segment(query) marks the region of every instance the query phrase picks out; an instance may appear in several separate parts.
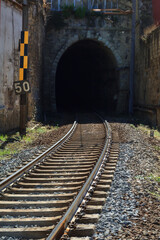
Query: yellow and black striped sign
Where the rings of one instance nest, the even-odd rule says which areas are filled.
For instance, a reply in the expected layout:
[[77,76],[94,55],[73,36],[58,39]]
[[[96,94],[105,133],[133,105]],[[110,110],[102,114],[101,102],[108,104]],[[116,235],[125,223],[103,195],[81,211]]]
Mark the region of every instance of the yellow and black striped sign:
[[20,52],[20,62],[19,77],[19,81],[15,81],[14,84],[14,86],[16,94],[22,94],[31,92],[31,90],[29,82],[27,79],[27,75],[28,61],[28,31],[22,31],[21,34]]
[[19,81],[21,81],[26,80],[27,76],[28,60],[28,31],[22,31],[21,33],[21,37],[20,52],[20,62],[19,77]]

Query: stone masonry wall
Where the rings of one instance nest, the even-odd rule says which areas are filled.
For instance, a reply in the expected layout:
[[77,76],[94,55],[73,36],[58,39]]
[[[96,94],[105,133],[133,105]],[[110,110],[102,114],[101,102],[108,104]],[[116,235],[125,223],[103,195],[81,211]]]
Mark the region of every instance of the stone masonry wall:
[[149,119],[152,124],[160,126],[160,26],[159,26],[149,34],[142,37],[140,41],[139,47],[136,52],[136,71],[135,94],[135,98],[136,112],[138,109],[139,113]]
[[44,77],[43,84],[44,96],[43,94],[45,112],[49,114],[53,113],[56,109],[56,101],[55,84],[56,72],[59,60],[67,49],[73,44],[81,40],[89,39],[94,40],[100,42],[105,46],[111,50],[114,55],[117,62],[117,69],[119,72],[119,90],[117,112],[122,112],[127,111],[128,107],[129,83],[129,75],[130,53],[131,27],[131,15],[127,15],[125,16],[107,17],[103,20],[98,18],[93,22],[88,23],[86,18],[84,19],[78,20],[71,17],[65,21],[66,26],[59,30],[57,30],[53,27],[47,28],[45,41],[44,54]]
[[152,4],[152,0],[138,0],[139,6],[139,14],[140,30],[141,34],[143,34],[144,29],[149,26],[153,24],[153,19]]
[[44,16],[43,1],[41,0],[39,2],[35,1],[35,4],[33,1],[29,1],[28,16],[28,20],[29,42],[28,51],[29,61],[28,78],[31,85],[31,93],[28,94],[28,119],[35,118],[39,119],[41,116],[41,92],[42,70],[43,70],[42,63],[43,53],[44,31]]

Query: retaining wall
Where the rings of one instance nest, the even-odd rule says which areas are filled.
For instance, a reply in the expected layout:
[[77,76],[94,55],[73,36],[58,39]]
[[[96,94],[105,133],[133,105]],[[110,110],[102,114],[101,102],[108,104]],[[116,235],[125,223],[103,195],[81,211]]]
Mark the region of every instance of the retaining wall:
[[135,94],[135,104],[136,108],[137,109],[141,116],[145,115],[153,125],[157,125],[160,126],[160,27],[157,27],[157,28],[147,35],[143,35],[140,40],[139,45],[136,50],[136,71]]

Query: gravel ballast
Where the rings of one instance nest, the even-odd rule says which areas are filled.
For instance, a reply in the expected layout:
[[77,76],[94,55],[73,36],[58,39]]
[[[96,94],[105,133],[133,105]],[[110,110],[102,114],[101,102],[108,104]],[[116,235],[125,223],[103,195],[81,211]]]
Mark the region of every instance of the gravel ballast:
[[[98,223],[96,227],[96,232],[94,239],[106,240],[113,239],[142,240],[140,239],[146,240],[151,239],[160,240],[160,225],[159,198],[155,196],[151,193],[155,193],[159,194],[158,190],[158,182],[152,180],[149,176],[156,174],[159,174],[160,159],[157,152],[154,150],[153,139],[151,139],[145,134],[129,124],[111,123],[112,128],[117,129],[120,137],[120,148],[119,161],[118,161],[114,177],[111,187],[109,195],[104,206]],[[160,144],[157,140],[155,144]]]
[[111,186],[110,193],[104,206],[102,211],[101,216],[97,225],[97,234],[94,235],[99,239],[112,239],[111,236],[113,234],[117,236],[119,231],[121,231],[122,227],[125,226],[132,226],[132,222],[128,219],[131,217],[137,217],[138,213],[136,209],[136,205],[137,203],[134,195],[131,188],[131,184],[130,182],[131,176],[130,172],[127,168],[126,163],[127,162],[129,157],[133,154],[133,150],[130,146],[126,144],[122,144],[120,147],[120,153],[119,160],[117,164],[116,170],[114,175],[114,179]]
[[28,161],[30,159],[36,154],[40,153],[40,151],[45,151],[46,148],[41,146],[37,147],[35,147],[31,149],[29,149],[22,151],[18,154],[14,154],[12,158],[8,160],[3,160],[0,162],[1,168],[0,174],[0,178],[4,178],[15,169],[21,165],[22,163],[23,165],[23,161]]
[[29,162],[31,161],[36,157],[47,150],[48,148],[54,144],[64,136],[69,130],[72,126],[72,124],[67,124],[59,127],[58,129],[50,131],[39,136],[37,139],[27,146],[26,145],[26,149],[23,150],[18,153],[14,154],[10,159],[5,159],[0,161],[0,170],[1,168],[0,175],[0,179],[2,179],[8,176],[8,174],[12,173],[17,170],[17,167],[22,166],[23,166],[23,162]]
[[[154,140],[153,138],[149,138],[146,134],[127,123],[120,123],[111,123],[111,127],[119,132],[120,142],[120,149],[119,158],[110,191],[96,227],[96,232],[93,239],[105,240],[123,240],[121,239],[130,240],[148,240],[152,239],[156,240],[160,240],[160,212],[159,189],[160,187],[158,182],[153,180],[150,176],[159,174],[160,160],[160,153],[154,149],[154,145],[160,146],[160,141]],[[36,146],[29,150],[25,150],[18,155],[15,155],[11,160],[5,161],[1,161],[1,168],[0,177],[2,177],[9,172],[10,172],[13,166],[18,166],[24,158],[28,159],[34,154],[41,150],[42,146],[40,146],[38,141]]]

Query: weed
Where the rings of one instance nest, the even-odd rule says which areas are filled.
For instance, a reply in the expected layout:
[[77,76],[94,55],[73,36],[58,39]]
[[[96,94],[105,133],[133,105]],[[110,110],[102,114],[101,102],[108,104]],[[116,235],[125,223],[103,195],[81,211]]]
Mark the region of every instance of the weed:
[[139,129],[147,133],[148,135],[150,132],[150,130],[148,126],[143,126],[145,125],[141,124],[139,126],[138,124],[138,129]]
[[47,129],[40,127],[36,129],[36,132],[40,134],[42,134],[48,131],[47,130]]
[[130,124],[131,127],[135,129],[136,129],[136,126],[134,124]]
[[9,156],[13,154],[15,154],[19,151],[14,150],[6,149],[1,150],[0,148],[0,158],[3,157]]
[[32,138],[29,136],[24,136],[23,139],[24,142],[27,143],[31,143],[32,142]]
[[86,8],[85,7],[81,8],[83,7],[78,7],[75,11],[75,18],[80,19],[85,17],[86,13]]
[[155,137],[159,138],[160,140],[160,132],[157,130],[155,130]]
[[146,179],[153,180],[159,183],[160,181],[160,176],[156,176],[152,174],[148,175],[150,176],[145,177]]
[[6,135],[0,135],[0,139],[3,143],[4,142],[7,140],[8,136]]
[[150,136],[150,131],[153,130],[154,132],[154,137],[160,139],[160,132],[156,129],[151,128],[148,126],[141,124],[139,126],[138,124],[138,129],[142,130],[143,131],[148,135]]
[[74,13],[74,5],[64,5],[62,8],[63,17],[66,18],[67,18],[71,17]]
[[155,179],[159,184],[160,182],[160,177],[155,177]]
[[140,175],[138,175],[134,178],[139,179],[144,179],[144,177]]
[[155,150],[160,151],[160,146],[154,146]]
[[54,125],[54,129],[56,129],[56,131],[59,127],[58,123],[55,127]]
[[159,200],[160,198],[160,194],[148,191],[148,193],[149,193],[154,196],[158,198]]

